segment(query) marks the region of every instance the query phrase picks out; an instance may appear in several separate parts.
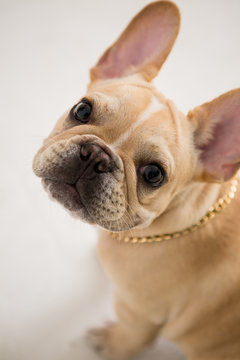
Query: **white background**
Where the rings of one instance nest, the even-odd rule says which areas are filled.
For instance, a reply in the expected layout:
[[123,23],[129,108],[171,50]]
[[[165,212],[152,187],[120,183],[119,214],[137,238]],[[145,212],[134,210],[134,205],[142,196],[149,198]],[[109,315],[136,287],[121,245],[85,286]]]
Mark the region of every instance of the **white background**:
[[[0,122],[0,163],[1,167],[0,194],[0,219],[1,223],[0,258],[0,360],[93,360],[98,358],[88,347],[82,337],[89,327],[100,324],[112,317],[111,288],[98,263],[95,249],[96,229],[71,218],[58,204],[51,202],[41,188],[39,180],[32,174],[31,165],[32,159],[42,140],[49,132],[57,118],[79,98],[84,94],[88,80],[88,70],[100,56],[104,49],[112,43],[134,14],[149,2],[144,0],[87,0],[0,0],[0,7]],[[181,32],[173,51],[155,82],[158,88],[167,96],[173,99],[179,108],[185,112],[189,109],[235,87],[239,87],[240,79],[240,20],[240,0],[175,0],[182,12],[182,23]],[[179,352],[161,340],[158,345],[139,357],[139,359],[150,359],[178,360],[183,359]]]

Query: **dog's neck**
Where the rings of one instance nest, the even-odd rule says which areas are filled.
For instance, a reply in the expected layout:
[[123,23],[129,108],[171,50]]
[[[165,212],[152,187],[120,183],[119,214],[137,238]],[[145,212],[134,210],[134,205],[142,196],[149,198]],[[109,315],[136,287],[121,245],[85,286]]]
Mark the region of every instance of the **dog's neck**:
[[217,200],[221,193],[223,193],[226,186],[218,184],[198,183],[196,182],[189,185],[179,193],[177,197],[173,199],[169,206],[162,215],[155,219],[149,227],[142,229],[136,229],[124,232],[125,236],[150,236],[158,234],[166,234],[181,231],[195,224],[207,213],[209,209]]

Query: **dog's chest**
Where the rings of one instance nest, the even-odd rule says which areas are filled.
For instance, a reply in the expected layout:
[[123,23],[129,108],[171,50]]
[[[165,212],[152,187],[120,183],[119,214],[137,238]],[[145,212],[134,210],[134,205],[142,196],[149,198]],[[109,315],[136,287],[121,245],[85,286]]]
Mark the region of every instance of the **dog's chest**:
[[[239,298],[239,292],[237,288],[237,270],[235,273],[233,282],[232,267],[233,258],[226,260],[226,254],[219,254],[216,248],[206,249],[206,245],[195,247],[193,239],[180,240],[158,244],[124,244],[102,234],[98,247],[100,259],[106,272],[113,282],[116,290],[128,303],[141,310],[153,321],[160,324],[168,323],[166,334],[168,338],[178,338],[190,330],[197,331],[195,326],[201,319],[220,315],[226,298],[231,299],[232,307],[235,308],[236,313],[240,311]],[[232,282],[229,282],[229,274],[231,274]],[[209,299],[214,299],[214,303],[209,303]],[[211,285],[218,283],[217,288]]]
[[188,287],[192,281],[192,277],[190,275],[189,264],[186,264],[184,257],[179,252],[176,256],[176,250],[172,245],[164,244],[125,244],[103,235],[100,239],[98,247],[99,256],[105,271],[112,280],[116,290],[122,294],[128,303],[132,303],[147,312],[148,315],[156,321],[162,322],[167,317],[174,307],[175,299],[178,298],[187,299]]

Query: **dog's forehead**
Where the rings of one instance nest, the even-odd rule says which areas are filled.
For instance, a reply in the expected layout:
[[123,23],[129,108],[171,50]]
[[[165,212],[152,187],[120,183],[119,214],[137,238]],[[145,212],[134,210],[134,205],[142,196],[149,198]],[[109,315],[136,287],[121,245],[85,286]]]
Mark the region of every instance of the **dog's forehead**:
[[131,115],[136,114],[144,109],[148,104],[153,94],[153,87],[148,85],[144,82],[132,81],[128,81],[124,82],[121,80],[113,80],[111,81],[106,81],[95,84],[89,88],[89,90],[86,96],[91,98],[97,106],[101,107],[103,111],[108,111],[109,115],[115,115],[120,116],[125,113]]
[[133,81],[129,82],[115,81],[99,84],[89,89],[89,91],[86,96],[90,98],[93,102],[99,117],[103,119],[101,123],[101,127],[107,136],[107,142],[114,148],[118,148],[130,142],[142,139],[141,132],[144,132],[144,138],[163,134],[167,128],[172,125],[172,115],[167,101],[163,95],[157,92],[153,86],[144,82]]

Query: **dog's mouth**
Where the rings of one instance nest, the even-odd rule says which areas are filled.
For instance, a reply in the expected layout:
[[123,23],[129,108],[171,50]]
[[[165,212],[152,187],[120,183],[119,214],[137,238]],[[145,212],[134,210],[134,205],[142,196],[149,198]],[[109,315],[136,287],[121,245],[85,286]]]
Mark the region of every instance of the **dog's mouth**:
[[65,183],[60,182],[45,178],[47,179],[42,179],[42,183],[44,188],[52,200],[55,200],[64,206],[73,216],[77,217],[86,222],[93,224],[95,223],[89,213],[85,205],[82,200],[79,192],[77,189],[76,184],[73,185]]
[[120,189],[110,185],[113,180],[108,178],[102,180],[102,181],[95,185],[95,189],[89,184],[87,184],[80,179],[73,185],[46,178],[41,180],[44,188],[49,195],[50,199],[55,200],[62,205],[74,217],[93,225],[98,225],[106,230],[116,231],[116,232],[128,230],[137,224],[129,223],[126,214],[124,196],[116,197],[120,194]]

